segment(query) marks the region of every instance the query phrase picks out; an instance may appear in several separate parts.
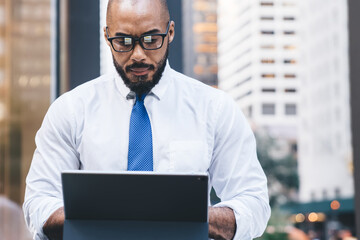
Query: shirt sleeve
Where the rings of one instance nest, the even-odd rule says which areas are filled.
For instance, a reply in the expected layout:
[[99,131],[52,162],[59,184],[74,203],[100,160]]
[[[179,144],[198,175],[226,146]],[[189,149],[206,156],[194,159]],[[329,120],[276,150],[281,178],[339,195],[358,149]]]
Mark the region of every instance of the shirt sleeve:
[[211,165],[209,169],[211,183],[215,191],[222,201],[214,207],[230,207],[234,212],[236,220],[236,227],[235,240],[249,240],[260,236],[264,231],[270,216],[270,211],[266,177],[258,160],[256,152],[256,144],[254,135],[247,121],[237,105],[233,100],[226,96],[223,101],[219,104],[215,130],[214,150]]
[[26,188],[23,209],[26,223],[33,236],[34,239],[47,239],[43,232],[43,226],[47,219],[59,208],[63,206],[61,178],[61,170],[79,169],[80,166],[79,157],[75,147],[75,141],[74,132],[76,128],[75,120],[75,116],[72,111],[66,93],[51,105],[35,138],[36,146],[29,172],[26,179]]

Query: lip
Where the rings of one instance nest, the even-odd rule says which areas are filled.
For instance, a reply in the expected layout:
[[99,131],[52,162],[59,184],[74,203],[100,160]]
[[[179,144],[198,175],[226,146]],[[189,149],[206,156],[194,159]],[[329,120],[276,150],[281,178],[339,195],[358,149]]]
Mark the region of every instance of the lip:
[[150,69],[148,67],[146,68],[131,68],[130,70],[132,74],[137,76],[141,76],[145,75],[149,73]]

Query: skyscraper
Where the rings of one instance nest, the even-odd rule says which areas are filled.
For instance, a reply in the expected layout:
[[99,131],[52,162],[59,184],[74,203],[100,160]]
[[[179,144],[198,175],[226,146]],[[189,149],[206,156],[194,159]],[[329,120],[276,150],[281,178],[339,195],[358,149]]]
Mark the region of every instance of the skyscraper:
[[50,103],[51,65],[51,4],[51,0],[35,1],[13,0],[0,0],[0,216],[0,239],[16,239],[23,240],[31,239],[31,235],[26,228],[21,206],[24,198],[25,188],[25,180],[35,148],[34,137],[41,124],[43,118]]
[[217,0],[183,0],[183,9],[182,13],[183,19],[183,29],[184,65],[184,73],[189,76],[201,81],[206,84],[217,87],[218,81],[217,72],[218,74],[217,57]]
[[51,68],[50,64],[51,44],[51,0],[40,1],[0,0],[0,194],[3,194],[14,202],[21,203],[24,198],[25,180],[35,147],[34,138],[48,107],[50,103],[50,80]]
[[348,27],[347,0],[337,0],[331,1],[323,0],[315,1],[307,0],[299,1],[302,14],[302,23],[301,35],[302,51],[301,58],[302,66],[301,97],[301,109],[299,135],[299,152],[300,198],[303,202],[347,198],[353,197],[352,149],[351,144],[350,117],[348,45]]
[[263,0],[259,1],[247,0],[240,1],[234,0],[218,1],[218,41],[219,87],[232,95],[254,127],[266,128],[274,136],[294,140],[296,135],[299,95],[299,48],[298,38],[298,8],[297,1],[289,0],[285,1],[273,0]]

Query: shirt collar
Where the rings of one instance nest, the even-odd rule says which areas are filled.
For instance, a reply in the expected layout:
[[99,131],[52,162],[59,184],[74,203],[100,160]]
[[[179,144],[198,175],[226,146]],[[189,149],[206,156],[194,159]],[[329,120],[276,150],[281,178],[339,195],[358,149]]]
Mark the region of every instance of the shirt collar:
[[152,94],[158,98],[158,100],[162,100],[161,99],[164,95],[169,84],[171,80],[171,68],[167,59],[166,65],[161,78],[158,84],[154,86],[155,87],[151,90],[150,94]]
[[[149,95],[153,95],[154,96],[159,100],[163,97],[165,93],[171,79],[171,68],[167,59],[165,68],[161,78],[158,84],[154,86],[154,88],[150,91]],[[115,82],[116,86],[120,93],[124,98],[129,99],[130,89],[126,86],[116,70],[114,70],[114,74]]]

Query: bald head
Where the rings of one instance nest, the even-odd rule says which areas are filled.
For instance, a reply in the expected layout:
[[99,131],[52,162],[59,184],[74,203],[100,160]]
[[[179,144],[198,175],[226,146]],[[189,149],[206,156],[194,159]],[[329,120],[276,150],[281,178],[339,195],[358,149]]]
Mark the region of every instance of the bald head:
[[106,20],[108,26],[111,21],[112,21],[113,13],[113,6],[116,4],[120,4],[125,5],[128,7],[134,7],[134,9],[137,5],[144,4],[151,4],[158,3],[159,5],[159,12],[161,15],[161,20],[162,18],[164,22],[169,22],[170,20],[170,16],[168,7],[167,2],[167,0],[109,0],[108,2]]

